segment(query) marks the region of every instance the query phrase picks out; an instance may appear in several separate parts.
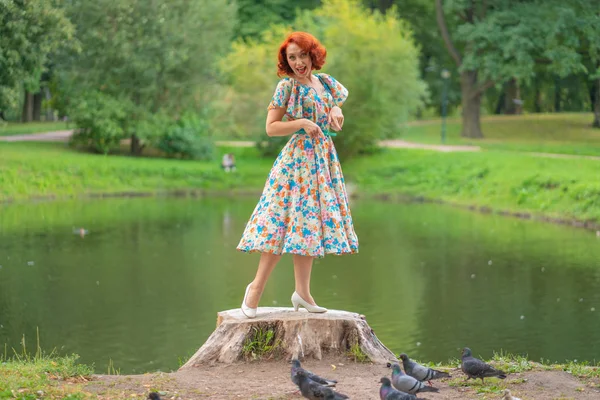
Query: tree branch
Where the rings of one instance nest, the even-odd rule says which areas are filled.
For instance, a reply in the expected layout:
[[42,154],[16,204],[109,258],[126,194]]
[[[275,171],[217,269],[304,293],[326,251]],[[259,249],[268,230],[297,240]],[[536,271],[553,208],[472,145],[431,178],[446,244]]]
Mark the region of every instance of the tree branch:
[[451,56],[455,61],[458,67],[460,67],[462,63],[461,57],[454,45],[450,36],[443,11],[442,4],[442,0],[436,0],[436,13],[438,26],[442,35],[444,41],[449,52]]
[[472,97],[476,97],[481,95],[488,89],[492,87],[496,84],[496,82],[492,80],[488,80],[477,88],[472,94]]

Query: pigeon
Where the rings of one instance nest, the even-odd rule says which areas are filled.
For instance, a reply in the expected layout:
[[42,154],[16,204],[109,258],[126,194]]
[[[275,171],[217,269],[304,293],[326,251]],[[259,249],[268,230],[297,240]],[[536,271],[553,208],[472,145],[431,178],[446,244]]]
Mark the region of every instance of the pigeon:
[[338,381],[335,380],[325,379],[309,371],[302,368],[299,360],[295,359],[292,362],[291,375],[291,379],[293,383],[299,386],[296,374],[299,370],[305,371],[308,378],[313,381],[325,386],[330,387],[334,387]]
[[379,392],[381,400],[416,400],[417,398],[415,395],[402,392],[395,389],[391,387],[391,382],[389,378],[383,377],[380,381],[382,385]]
[[345,395],[335,391],[329,387],[324,386],[308,378],[307,372],[303,370],[299,370],[296,374],[300,391],[303,397],[310,400],[336,400],[349,399],[349,397]]
[[443,378],[451,378],[450,374],[423,366],[412,360],[404,353],[400,355],[403,365],[406,374],[422,382],[427,381],[431,385],[431,380]]
[[439,389],[431,386],[427,386],[421,382],[414,378],[403,373],[401,369],[399,364],[395,363],[391,365],[393,370],[392,375],[392,383],[395,388],[403,392],[414,394],[421,392],[439,392]]
[[484,378],[489,377],[497,377],[501,379],[505,379],[507,377],[505,373],[499,370],[497,370],[490,365],[476,358],[472,357],[471,349],[465,347],[462,352],[462,357],[461,368],[463,372],[467,375],[467,380],[473,378],[480,378],[484,383]]
[[161,400],[161,399],[160,395],[156,392],[150,392],[148,396],[148,399],[153,400]]
[[522,399],[512,396],[510,391],[509,389],[505,389],[503,393],[504,395],[502,399],[505,400],[520,400]]

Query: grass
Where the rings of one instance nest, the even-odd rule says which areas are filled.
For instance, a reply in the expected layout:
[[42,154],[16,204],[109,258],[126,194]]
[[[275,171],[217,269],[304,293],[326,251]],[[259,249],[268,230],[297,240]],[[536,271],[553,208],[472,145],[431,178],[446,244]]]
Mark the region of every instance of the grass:
[[273,328],[265,327],[260,327],[254,326],[249,336],[247,337],[242,349],[242,354],[246,360],[258,360],[276,357],[278,351],[281,347],[281,341],[276,338],[276,333]]
[[[489,150],[506,150],[524,152],[543,152],[561,154],[600,156],[600,129],[595,129],[590,126],[594,115],[590,113],[562,113],[558,114],[534,114],[518,116],[490,116],[482,118],[482,128],[485,138],[477,140],[460,137],[461,124],[459,119],[453,118],[447,120],[447,144],[476,145]],[[441,144],[441,120],[411,122],[400,129],[397,137],[407,141],[430,144]]]
[[[422,197],[467,206],[483,207],[491,210],[533,214],[550,218],[600,222],[600,165],[598,160],[545,158],[519,152],[506,151],[490,142],[497,134],[506,139],[505,147],[516,146],[519,140],[535,141],[542,129],[533,132],[524,121],[530,121],[533,127],[537,117],[548,129],[547,136],[556,139],[560,126],[589,124],[586,114],[499,118],[501,122],[489,120],[486,124],[498,124],[503,133],[486,131],[490,148],[481,152],[447,153],[409,149],[386,149],[377,154],[342,162],[345,178],[359,195],[403,196]],[[61,143],[0,143],[0,201],[21,200],[44,197],[64,198],[85,195],[127,193],[155,193],[172,191],[247,192],[257,195],[262,189],[274,159],[259,158],[255,148],[219,147],[219,154],[213,162],[183,161],[143,157],[105,156],[78,152]],[[228,174],[224,173],[219,166],[221,155],[226,152],[235,153],[238,171]],[[572,130],[568,140],[580,141],[577,148],[584,149],[583,140],[591,140],[600,134],[584,128]],[[437,126],[424,123],[414,128],[433,130]],[[587,153],[600,152],[600,145],[588,148]],[[512,125],[515,120],[520,125]]]
[[356,184],[358,193],[418,196],[469,206],[486,207],[492,210],[507,210],[512,212],[531,213],[547,217],[596,221],[600,220],[600,164],[598,160],[544,158],[525,154],[495,151],[460,153],[439,153],[431,151],[390,149],[380,154],[353,160],[343,166],[346,179]]
[[36,122],[28,123],[0,122],[0,136],[6,136],[26,134],[47,132],[71,129],[66,122]]
[[7,398],[31,399],[42,398],[80,399],[91,397],[82,390],[83,385],[88,381],[93,372],[91,367],[77,363],[78,356],[74,355],[58,357],[55,353],[44,354],[39,345],[39,331],[38,340],[35,353],[30,353],[27,349],[24,336],[21,343],[21,348],[18,352],[12,348],[10,354],[6,345],[0,357],[0,399]]
[[220,148],[221,152],[229,151],[236,154],[238,172],[227,174],[220,169],[220,157],[212,162],[202,162],[149,158],[137,158],[121,156],[109,156],[81,153],[70,149],[63,143],[0,143],[0,201],[29,199],[39,197],[70,197],[100,193],[112,193],[127,192],[131,193],[172,191],[177,190],[204,190],[223,191],[232,189],[260,191],[273,161],[256,158],[254,148]]

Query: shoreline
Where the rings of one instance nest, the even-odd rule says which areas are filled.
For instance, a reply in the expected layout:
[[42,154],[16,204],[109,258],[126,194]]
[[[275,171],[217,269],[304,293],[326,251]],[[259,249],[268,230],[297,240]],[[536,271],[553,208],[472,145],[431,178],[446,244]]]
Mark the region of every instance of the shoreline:
[[[600,237],[600,223],[592,220],[584,220],[573,218],[546,215],[530,211],[519,211],[482,206],[475,204],[468,204],[423,196],[398,193],[386,193],[366,194],[348,190],[350,199],[363,200],[374,200],[386,202],[407,203],[420,203],[437,204],[484,214],[489,214],[566,226],[585,229],[594,232]],[[202,189],[173,189],[175,190],[98,192],[63,196],[57,195],[33,196],[23,199],[0,199],[0,205],[21,204],[80,199],[139,198],[182,198],[186,197],[195,198],[215,197],[260,196],[261,190],[239,189],[220,190]]]

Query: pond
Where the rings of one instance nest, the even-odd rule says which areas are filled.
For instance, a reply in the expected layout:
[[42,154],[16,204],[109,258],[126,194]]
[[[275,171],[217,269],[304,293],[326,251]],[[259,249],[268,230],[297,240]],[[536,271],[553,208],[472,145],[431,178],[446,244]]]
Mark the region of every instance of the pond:
[[[200,199],[164,198],[87,200],[0,205],[0,349],[19,349],[24,335],[28,350],[34,350],[38,328],[42,349],[63,354],[78,353],[84,363],[93,364],[97,373],[104,373],[111,364],[123,374],[174,370],[200,347],[215,327],[217,311],[239,307],[245,287],[255,273],[259,255],[239,253],[234,249],[257,199],[253,197]],[[313,295],[322,306],[363,313],[381,340],[396,353],[405,352],[420,360],[441,361],[459,357],[459,348],[466,346],[485,358],[500,350],[527,355],[534,361],[600,360],[600,239],[588,231],[546,223],[475,213],[442,205],[383,202],[361,200],[351,203],[360,245],[360,254],[349,256],[330,256],[316,261],[312,283]],[[260,304],[289,307],[294,285],[291,257],[285,257],[275,269]],[[87,229],[82,236],[77,228]]]

